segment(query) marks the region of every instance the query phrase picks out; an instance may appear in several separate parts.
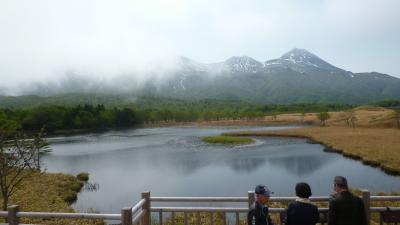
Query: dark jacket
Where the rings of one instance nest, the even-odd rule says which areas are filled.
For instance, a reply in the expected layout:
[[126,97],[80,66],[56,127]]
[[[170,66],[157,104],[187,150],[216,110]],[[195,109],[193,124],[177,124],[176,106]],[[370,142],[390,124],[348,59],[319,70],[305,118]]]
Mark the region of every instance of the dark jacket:
[[248,214],[248,225],[273,225],[273,223],[269,215],[268,208],[268,207],[257,202],[256,202],[251,209]]
[[305,203],[296,201],[297,202],[292,202],[288,207],[287,212],[286,225],[315,225],[319,220],[319,215],[318,208],[314,205],[309,203]]
[[363,201],[359,197],[355,196],[349,192],[346,191],[341,193],[337,194],[330,200],[329,204],[328,221],[328,225],[366,225],[367,223],[365,210]]

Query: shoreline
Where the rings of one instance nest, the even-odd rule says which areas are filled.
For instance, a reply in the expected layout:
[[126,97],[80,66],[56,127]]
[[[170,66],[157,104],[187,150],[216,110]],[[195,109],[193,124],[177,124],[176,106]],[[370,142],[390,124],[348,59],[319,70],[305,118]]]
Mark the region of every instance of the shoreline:
[[305,126],[311,123],[303,122],[279,121],[255,120],[214,120],[212,121],[201,121],[179,122],[172,122],[152,123],[142,124],[135,126],[131,127],[115,128],[88,129],[80,129],[60,130],[53,132],[48,132],[47,138],[48,137],[66,136],[82,134],[99,133],[104,133],[110,131],[119,131],[144,128],[157,128],[179,126],[194,126],[203,127],[226,126],[272,126],[303,125]]
[[[11,196],[9,204],[19,205],[20,211],[43,212],[62,212],[71,213],[76,212],[72,205],[77,199],[85,183],[84,178],[73,175],[72,174],[62,173],[43,172],[27,178],[21,182],[15,194]],[[65,225],[69,224],[84,225],[104,225],[103,221],[98,219],[93,220],[81,219],[56,219],[34,218],[22,218],[20,222],[25,224],[50,224]]]
[[[311,127],[309,128],[292,129],[275,131],[254,131],[232,132],[223,133],[222,135],[233,136],[258,136],[281,137],[303,138],[308,139],[311,143],[320,144],[325,147],[323,151],[341,154],[344,157],[360,161],[364,164],[380,169],[387,174],[396,176],[400,175],[400,158],[393,156],[393,150],[400,154],[400,151],[397,151],[393,148],[400,148],[400,130],[398,130],[387,128],[357,128],[355,129],[339,127]],[[366,149],[364,145],[350,146],[344,147],[343,143],[346,143],[340,135],[340,134],[344,129],[353,136],[348,137],[355,142],[360,142],[365,141],[365,138],[372,138],[368,134],[371,130],[378,133],[382,133],[386,134],[392,132],[397,139],[398,137],[398,144],[389,149],[383,144],[394,140],[389,140],[384,138],[368,139],[376,144],[370,147],[375,151],[374,147],[380,148],[381,152],[377,152],[371,153],[370,149]],[[335,132],[331,132],[334,128]],[[338,144],[342,141],[342,145]]]

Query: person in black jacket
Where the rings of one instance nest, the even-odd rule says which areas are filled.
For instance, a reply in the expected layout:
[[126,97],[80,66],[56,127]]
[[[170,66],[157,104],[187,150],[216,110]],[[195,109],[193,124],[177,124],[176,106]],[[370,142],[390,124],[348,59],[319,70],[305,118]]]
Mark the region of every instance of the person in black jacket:
[[319,215],[318,208],[314,205],[310,203],[309,197],[312,195],[310,186],[306,183],[301,182],[296,185],[295,189],[297,198],[296,201],[289,204],[287,211],[286,225],[315,225],[319,220]]
[[363,201],[358,197],[349,192],[346,178],[337,175],[334,179],[334,185],[335,193],[329,203],[328,221],[328,225],[367,225],[366,213]]
[[255,189],[256,199],[256,201],[252,207],[248,214],[248,225],[274,225],[269,215],[267,203],[272,192],[264,185],[257,185]]

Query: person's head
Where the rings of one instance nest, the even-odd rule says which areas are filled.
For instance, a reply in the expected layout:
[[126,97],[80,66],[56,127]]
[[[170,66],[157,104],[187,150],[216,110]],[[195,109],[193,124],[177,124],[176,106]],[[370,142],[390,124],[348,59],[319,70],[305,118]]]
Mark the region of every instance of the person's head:
[[295,189],[296,193],[296,197],[297,196],[301,198],[309,198],[312,194],[310,186],[306,183],[302,182],[298,183],[297,182]]
[[257,185],[255,189],[256,199],[257,202],[262,204],[266,204],[268,202],[269,198],[272,193],[265,185]]
[[334,179],[334,188],[335,192],[339,193],[345,191],[349,190],[348,189],[348,186],[346,178],[342,176],[336,176]]

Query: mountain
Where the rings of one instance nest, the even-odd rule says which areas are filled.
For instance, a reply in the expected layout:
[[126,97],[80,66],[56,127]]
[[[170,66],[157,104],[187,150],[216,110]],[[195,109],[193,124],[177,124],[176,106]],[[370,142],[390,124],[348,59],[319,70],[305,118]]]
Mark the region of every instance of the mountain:
[[317,56],[307,51],[308,50],[294,48],[294,49],[280,57],[280,58],[267,61],[265,64],[268,67],[280,67],[284,66],[289,67],[294,70],[298,72],[303,72],[316,70],[333,71],[344,71],[328,63],[321,59]]
[[[374,72],[370,73],[354,73],[334,66],[306,50],[296,48],[275,59],[269,60],[263,63],[246,56],[232,57],[223,62],[211,64],[196,64],[203,65],[203,70],[187,70],[188,66],[182,67],[187,69],[178,69],[170,79],[158,88],[153,88],[155,94],[176,98],[193,99],[215,98],[219,99],[242,100],[258,103],[291,103],[312,102],[335,103],[364,103],[400,98],[400,79],[384,74]],[[151,81],[145,90],[152,86]]]
[[230,69],[231,72],[242,73],[256,73],[261,72],[264,66],[263,63],[259,62],[256,60],[250,57],[246,56],[238,57],[239,56],[234,56],[225,61],[223,64]]
[[[234,56],[222,62],[207,64],[198,62],[185,57],[177,57],[173,63],[173,69],[165,71],[158,71],[146,74],[147,79],[139,83],[133,74],[120,78],[118,83],[84,82],[78,76],[74,79],[65,79],[65,83],[61,83],[57,86],[57,90],[46,88],[43,84],[37,89],[46,90],[47,95],[74,92],[79,92],[79,88],[83,92],[112,92],[127,93],[137,95],[149,95],[191,100],[208,99],[238,100],[256,103],[303,103],[307,102],[320,103],[366,103],[379,101],[387,99],[400,99],[400,79],[384,74],[375,72],[363,73],[354,73],[337,67],[325,61],[307,50],[295,48],[276,59],[260,62],[248,56]],[[24,94],[36,94],[29,91]]]

